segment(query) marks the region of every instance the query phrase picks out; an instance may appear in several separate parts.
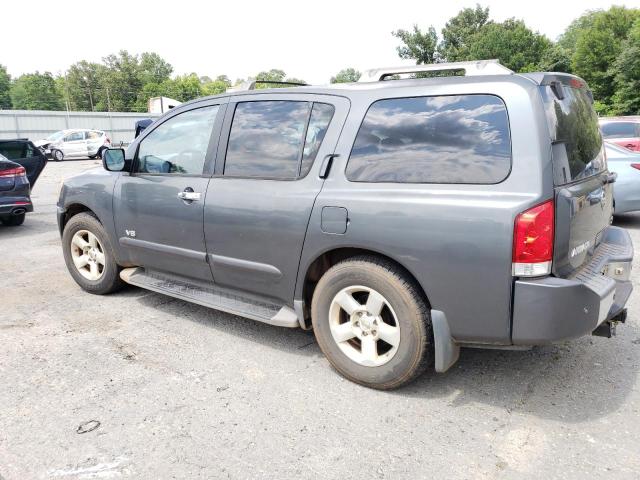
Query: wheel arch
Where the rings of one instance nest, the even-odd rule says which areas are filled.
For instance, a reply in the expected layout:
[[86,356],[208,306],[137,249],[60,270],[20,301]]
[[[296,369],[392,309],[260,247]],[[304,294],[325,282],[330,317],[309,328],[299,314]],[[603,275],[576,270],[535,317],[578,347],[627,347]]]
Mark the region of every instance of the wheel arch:
[[341,261],[359,256],[366,255],[386,260],[392,263],[402,270],[415,284],[429,308],[431,308],[428,296],[422,285],[414,274],[401,261],[373,249],[353,246],[349,247],[342,246],[323,251],[317,254],[315,258],[304,268],[304,275],[301,283],[296,293],[296,303],[301,301],[302,313],[301,325],[305,328],[310,328],[310,310],[311,300],[317,284],[322,275],[334,265]]
[[90,208],[86,205],[82,203],[73,203],[67,206],[66,206],[59,225],[60,231],[61,236],[66,225],[72,217],[76,215],[84,212],[89,213],[95,217],[100,223],[104,225],[98,215]]

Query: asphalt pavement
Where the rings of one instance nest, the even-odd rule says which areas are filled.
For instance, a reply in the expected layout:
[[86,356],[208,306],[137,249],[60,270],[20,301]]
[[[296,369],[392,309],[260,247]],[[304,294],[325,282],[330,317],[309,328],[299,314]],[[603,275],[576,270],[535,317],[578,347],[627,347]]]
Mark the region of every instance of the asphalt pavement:
[[[427,373],[409,387],[393,392],[379,392],[355,385],[334,373],[309,332],[272,327],[132,287],[113,295],[98,297],[81,291],[68,274],[63,260],[54,212],[60,179],[101,164],[95,161],[67,161],[48,165],[33,191],[35,210],[21,227],[0,227],[0,479],[211,479],[331,479],[510,478],[529,479],[640,478],[640,391],[637,384],[640,361],[640,316],[637,261],[632,277],[637,290],[630,299],[628,321],[614,338],[587,337],[560,345],[517,351],[463,349],[460,361],[446,374]],[[615,224],[628,228],[640,253],[640,214],[618,218]]]

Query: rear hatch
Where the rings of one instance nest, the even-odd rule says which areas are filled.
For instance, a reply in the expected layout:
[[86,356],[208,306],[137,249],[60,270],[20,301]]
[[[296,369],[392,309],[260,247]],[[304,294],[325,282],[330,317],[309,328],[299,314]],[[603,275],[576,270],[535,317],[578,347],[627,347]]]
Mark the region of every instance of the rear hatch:
[[593,98],[584,81],[571,75],[553,74],[545,76],[539,87],[545,107],[552,145],[555,204],[555,233],[553,275],[564,278],[570,277],[590,260],[612,218],[613,204],[612,175],[608,172],[602,138],[593,104]]

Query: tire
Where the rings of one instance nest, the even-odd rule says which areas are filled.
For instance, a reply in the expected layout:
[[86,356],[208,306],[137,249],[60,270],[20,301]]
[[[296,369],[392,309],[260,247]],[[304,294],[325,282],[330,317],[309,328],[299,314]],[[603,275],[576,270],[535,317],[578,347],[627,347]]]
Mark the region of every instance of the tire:
[[[65,226],[62,238],[63,252],[66,265],[71,275],[79,286],[89,293],[101,295],[112,293],[123,287],[124,283],[119,277],[120,267],[116,262],[110,240],[102,225],[94,215],[87,213],[81,213],[72,217]],[[86,252],[79,244],[85,244]]]
[[[311,308],[314,333],[321,349],[333,367],[347,379],[368,387],[383,390],[398,388],[412,381],[433,363],[433,336],[429,309],[421,291],[404,271],[391,262],[371,256],[361,256],[345,260],[333,266],[322,276],[314,291]],[[346,293],[355,301],[358,306],[351,316],[336,300]],[[370,297],[374,300],[382,298],[377,304],[384,304],[376,316],[376,302],[371,303],[371,308],[364,308]],[[363,342],[376,347],[369,347],[365,353]],[[339,342],[335,335],[343,338],[348,339]],[[355,337],[348,337],[357,332]]]
[[63,161],[64,157],[63,151],[55,149],[51,151],[51,156],[54,160],[58,162]]
[[2,219],[2,223],[7,226],[19,226],[23,224],[25,220],[26,215],[27,214],[23,213],[22,214],[9,216],[10,217],[3,217]]

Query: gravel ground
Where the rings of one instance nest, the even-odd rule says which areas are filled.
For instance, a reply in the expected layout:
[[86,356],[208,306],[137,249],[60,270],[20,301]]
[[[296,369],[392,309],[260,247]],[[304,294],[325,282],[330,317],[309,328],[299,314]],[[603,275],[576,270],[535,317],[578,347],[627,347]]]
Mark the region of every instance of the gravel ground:
[[[55,203],[60,179],[98,164],[94,161],[50,163],[34,189],[35,210],[20,228],[0,228],[0,293],[0,480],[124,478],[149,479],[194,478],[341,478],[391,479],[442,478],[640,478],[640,393],[637,382],[640,353],[638,293],[631,297],[628,322],[613,340],[590,336],[570,343],[524,351],[463,350],[459,363],[446,374],[428,373],[405,389],[389,393],[370,390],[341,379],[328,365],[310,333],[264,325],[135,288],[102,298],[82,292],[66,272],[55,222]],[[640,214],[617,219],[640,243]],[[639,268],[632,275],[637,286]]]

